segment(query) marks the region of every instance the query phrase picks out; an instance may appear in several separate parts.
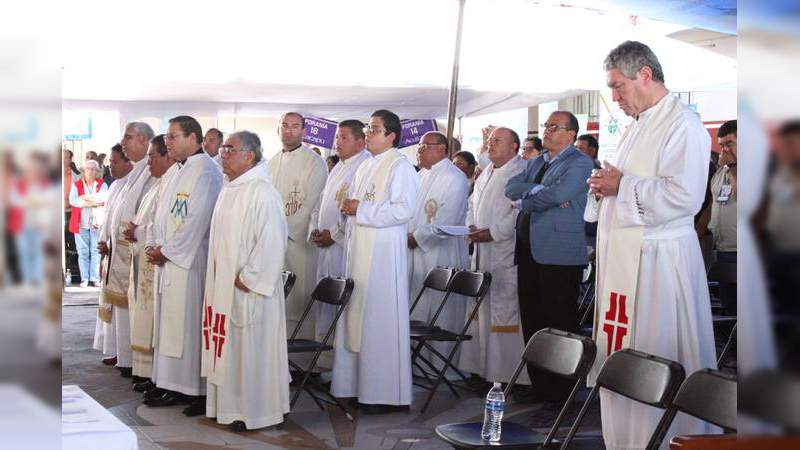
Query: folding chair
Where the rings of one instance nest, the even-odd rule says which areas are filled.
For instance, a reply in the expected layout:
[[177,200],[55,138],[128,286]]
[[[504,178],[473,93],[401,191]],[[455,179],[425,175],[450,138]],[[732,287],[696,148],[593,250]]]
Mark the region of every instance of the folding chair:
[[661,419],[652,438],[655,442],[660,444],[668,430],[677,412],[682,412],[721,427],[727,432],[735,432],[737,416],[737,381],[735,376],[711,369],[706,369],[695,372],[684,381],[672,403],[667,409]]
[[786,434],[800,434],[800,376],[796,373],[786,371],[782,372],[771,370],[760,370],[745,377],[739,382],[738,399],[739,413],[761,420],[769,424],[781,427]]
[[287,271],[283,271],[282,274],[284,285],[284,295],[286,299],[289,295],[292,290],[296,280],[296,276],[293,272]]
[[[323,412],[324,408],[320,401],[336,405],[344,411],[349,420],[353,420],[352,416],[340,401],[319,386],[317,381],[311,382],[317,389],[316,393],[307,386],[313,371],[322,352],[332,350],[333,346],[328,344],[333,334],[338,321],[349,301],[354,285],[353,280],[340,278],[326,277],[318,282],[300,319],[287,342],[289,354],[306,353],[315,353],[307,369],[303,369],[290,359],[289,363],[294,369],[303,373],[302,380],[293,395],[290,405],[293,408],[299,397],[300,393],[304,390],[308,393]],[[321,342],[307,339],[296,339],[297,335],[315,302],[321,302],[336,306],[336,313],[327,331],[325,336]]]
[[[423,283],[423,286],[416,297],[410,308],[410,314],[413,312],[426,290],[430,289],[441,292],[446,296],[449,283],[453,276],[458,271],[456,269],[445,267],[434,267],[427,274]],[[410,320],[410,326],[414,327],[425,326],[427,322],[419,320]]]
[[[685,371],[679,363],[630,349],[624,349],[611,354],[603,365],[597,378],[595,386],[590,392],[573,425],[561,446],[562,450],[567,448],[574,437],[591,403],[598,394],[600,388],[604,388],[638,402],[666,410],[671,404],[679,388],[685,377]],[[666,430],[659,430],[664,425],[660,423],[647,445],[646,450],[654,450],[659,447],[660,441],[655,439],[659,436],[663,436]]]
[[[437,379],[430,385],[417,384],[431,391],[421,410],[422,414],[426,411],[439,385],[443,380],[456,397],[461,397],[454,389],[455,385],[445,378],[448,369],[452,369],[466,383],[467,377],[451,363],[463,341],[469,340],[473,337],[467,334],[470,325],[477,315],[480,306],[488,291],[491,281],[491,274],[487,272],[465,271],[458,271],[452,277],[447,292],[435,315],[427,325],[410,327],[410,338],[415,342],[411,357],[412,365],[418,365],[417,358],[434,371]],[[450,294],[460,294],[464,299],[475,298],[475,305],[468,317],[464,326],[460,332],[453,332],[439,328],[435,324],[446,301],[451,298]],[[430,342],[455,342],[447,357],[431,345]],[[433,362],[420,355],[421,349],[428,349],[434,357],[444,363],[441,369],[437,368]]]
[[465,449],[499,448],[508,449],[531,449],[539,446],[546,447],[551,443],[576,395],[593,364],[596,353],[595,343],[588,337],[551,328],[547,328],[539,331],[531,337],[524,351],[522,358],[504,392],[508,396],[523,368],[528,364],[551,373],[576,380],[574,387],[547,435],[542,434],[512,422],[504,422],[502,426],[501,441],[492,443],[483,440],[480,434],[482,423],[459,423],[436,426],[436,435],[456,448]]

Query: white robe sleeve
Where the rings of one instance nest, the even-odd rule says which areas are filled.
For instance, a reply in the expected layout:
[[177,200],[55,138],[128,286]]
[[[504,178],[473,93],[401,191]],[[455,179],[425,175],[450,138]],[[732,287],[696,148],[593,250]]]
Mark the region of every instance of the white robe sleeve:
[[[413,232],[414,237],[419,247],[423,252],[427,252],[449,239],[453,237],[443,236],[433,232],[435,226],[444,225],[450,226],[455,225],[461,225],[460,221],[463,217],[464,211],[467,206],[467,198],[469,191],[469,185],[465,177],[448,176],[436,181],[442,185],[431,188],[437,189],[445,193],[440,197],[442,204],[432,222],[423,224]],[[424,207],[424,205],[417,205],[417,208]]]
[[293,241],[307,240],[310,229],[310,222],[312,210],[318,205],[327,177],[327,167],[324,161],[320,158],[316,158],[314,161],[315,166],[311,171],[306,192],[306,198],[301,206],[295,214],[287,217],[288,228],[289,232],[289,239]]
[[670,130],[665,147],[661,151],[658,157],[656,177],[647,178],[626,174],[621,179],[615,206],[615,214],[621,226],[659,226],[681,217],[692,216],[698,212],[705,196],[710,154],[710,137],[704,128],[695,124],[697,120],[686,114]]
[[494,199],[495,204],[493,208],[497,213],[492,223],[489,227],[489,231],[492,237],[493,241],[502,241],[510,239],[516,239],[516,224],[517,216],[519,211],[512,207],[512,202],[504,195],[501,189],[500,194],[498,198]]
[[356,221],[359,225],[377,228],[381,228],[406,224],[414,215],[418,182],[416,173],[410,164],[398,163],[393,171],[389,184],[386,199],[381,201],[360,201],[357,210]]
[[174,233],[169,241],[162,246],[161,253],[173,263],[185,270],[189,270],[196,254],[201,245],[205,242],[204,236],[209,232],[211,218],[214,206],[221,187],[222,181],[221,175],[215,167],[210,167],[215,173],[205,170],[193,188],[187,210],[187,214],[181,226]]
[[266,193],[260,196],[260,204],[245,217],[245,221],[250,221],[254,224],[252,228],[255,244],[247,257],[246,262],[239,273],[240,280],[252,291],[266,297],[272,296],[276,287],[276,282],[280,282],[281,278],[274,275],[281,273],[287,246],[287,231],[283,212],[280,201],[270,201],[271,197]]

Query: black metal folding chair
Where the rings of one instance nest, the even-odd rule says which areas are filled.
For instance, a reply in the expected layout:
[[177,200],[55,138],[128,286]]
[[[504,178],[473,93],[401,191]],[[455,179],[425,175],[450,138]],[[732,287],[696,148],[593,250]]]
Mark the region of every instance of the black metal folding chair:
[[[334,332],[337,323],[349,301],[354,285],[353,280],[340,278],[326,277],[318,282],[300,319],[287,342],[289,355],[301,353],[314,353],[308,367],[304,369],[290,359],[289,363],[292,368],[302,373],[302,380],[291,398],[291,408],[295,405],[301,392],[305,390],[320,408],[324,410],[321,401],[336,405],[343,410],[350,421],[354,418],[341,402],[320,386],[316,380],[311,381],[311,375],[316,366],[321,353],[333,349],[329,342]],[[321,302],[336,306],[335,314],[322,341],[318,341],[307,339],[296,339],[297,335],[315,302]],[[308,385],[309,381],[317,390],[312,390]]]
[[704,369],[691,374],[682,384],[672,403],[667,409],[661,419],[652,438],[654,442],[660,444],[668,430],[677,412],[682,412],[721,427],[727,432],[735,432],[737,416],[737,381],[735,376],[711,369]]
[[296,280],[296,276],[293,272],[289,271],[283,271],[282,273],[284,285],[284,295],[286,299],[289,295],[292,290]]
[[540,446],[545,447],[550,445],[586,376],[591,368],[596,354],[595,343],[588,337],[550,328],[539,331],[532,336],[513,375],[504,392],[508,396],[523,368],[528,364],[553,374],[576,380],[574,387],[547,435],[542,434],[512,422],[503,422],[500,442],[491,443],[482,439],[480,434],[482,423],[459,423],[436,426],[436,435],[456,448],[465,449],[501,448],[506,449],[531,449]]
[[[456,396],[461,397],[455,389],[456,385],[446,379],[447,370],[452,369],[466,384],[467,378],[452,362],[462,342],[473,338],[467,334],[470,325],[477,315],[480,306],[491,284],[491,274],[487,272],[465,271],[458,271],[451,278],[447,292],[435,315],[427,325],[410,327],[410,338],[414,343],[411,358],[412,366],[418,364],[417,359],[431,369],[436,376],[436,380],[429,385],[417,384],[422,387],[431,390],[421,411],[426,411],[438,387],[443,381]],[[436,321],[445,303],[450,299],[459,299],[451,301],[464,301],[470,298],[475,298],[475,305],[466,320],[464,326],[460,332],[454,332],[442,329],[436,326]],[[432,342],[455,342],[447,357],[430,344]],[[434,358],[442,362],[443,366],[439,368],[432,362],[419,353],[424,349],[428,349]],[[458,294],[464,297],[453,296],[449,294]]]
[[[449,283],[453,276],[457,271],[457,269],[445,267],[434,267],[429,271],[424,280],[423,285],[410,308],[410,315],[414,310],[425,292],[429,289],[441,292],[444,298],[447,294],[447,290]],[[411,320],[410,324],[412,327],[417,326],[423,326],[427,324],[427,321],[415,320]]]
[[[562,443],[561,450],[567,449],[574,437],[591,403],[598,394],[600,388],[604,388],[638,402],[666,410],[671,404],[679,388],[685,377],[685,371],[679,363],[630,349],[624,349],[611,354],[603,365],[596,381],[567,436]],[[660,444],[660,440],[655,440],[658,435],[662,436],[667,430],[661,431],[658,427],[647,444],[646,450],[656,450]]]
[[745,377],[739,382],[738,397],[739,413],[779,427],[787,434],[800,434],[800,377],[796,372],[768,370],[761,370],[752,373]]

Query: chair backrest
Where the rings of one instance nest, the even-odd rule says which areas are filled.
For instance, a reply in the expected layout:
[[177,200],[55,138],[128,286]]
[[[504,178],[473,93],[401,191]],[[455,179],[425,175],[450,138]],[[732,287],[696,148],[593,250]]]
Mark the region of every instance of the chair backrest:
[[287,271],[282,271],[282,275],[284,286],[284,297],[288,297],[293,288],[296,280],[296,276],[293,272]]
[[456,269],[445,267],[435,267],[430,270],[426,276],[423,284],[424,288],[437,290],[438,291],[445,292],[448,288],[449,283],[453,275],[456,271]]
[[348,302],[353,289],[354,283],[352,279],[348,279],[336,277],[323,277],[317,284],[311,296],[312,300],[339,306],[344,305]]
[[487,272],[469,271],[457,271],[450,282],[450,292],[469,297],[481,297],[485,295],[491,284],[491,274]]
[[589,337],[551,328],[546,328],[535,333],[529,341],[523,354],[523,360],[533,366],[556,375],[576,379],[585,377],[591,368],[595,359],[596,349],[594,341]]
[[738,399],[739,412],[783,428],[789,433],[800,433],[800,377],[796,374],[771,370],[762,370],[750,374],[742,379],[739,384]]
[[602,367],[597,380],[597,385],[636,401],[664,409],[668,407],[671,403],[685,377],[685,371],[679,363],[630,349],[624,349],[614,353],[607,359]]
[[713,264],[709,270],[707,277],[708,280],[728,284],[737,284],[737,264],[735,263],[718,261]]
[[737,416],[737,379],[735,375],[709,369],[704,369],[691,374],[681,386],[673,402],[678,410],[724,428],[728,431],[735,431]]

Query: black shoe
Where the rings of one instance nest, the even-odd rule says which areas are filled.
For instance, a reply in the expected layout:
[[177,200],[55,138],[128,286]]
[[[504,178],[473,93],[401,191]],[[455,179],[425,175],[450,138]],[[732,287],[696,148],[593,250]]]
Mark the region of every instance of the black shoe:
[[394,405],[372,404],[365,404],[359,403],[358,406],[359,409],[362,413],[371,415],[382,414],[386,414],[398,412],[409,412],[409,405]]
[[206,396],[198,396],[194,397],[191,397],[191,401],[189,406],[183,410],[183,414],[188,417],[192,417],[201,415],[205,415],[206,409]]
[[115,356],[111,357],[107,357],[102,359],[101,361],[103,365],[111,366],[115,366],[117,363],[117,358],[118,357]]
[[160,388],[156,387],[153,389],[149,390],[144,393],[144,400],[149,400],[156,399],[161,397],[165,394],[170,391]]
[[156,387],[154,383],[150,380],[146,379],[147,380],[136,384],[133,386],[133,390],[136,392],[144,393],[152,390]]
[[131,380],[133,384],[137,384],[142,383],[149,380],[149,378],[133,375]]
[[231,431],[236,432],[243,432],[248,431],[247,427],[243,421],[235,421],[230,424],[230,427]]
[[130,367],[118,367],[120,374],[123,378],[132,378],[132,368]]
[[144,404],[151,407],[159,407],[172,406],[180,404],[185,404],[187,398],[185,395],[175,392],[168,392],[162,396],[162,397],[144,401]]

